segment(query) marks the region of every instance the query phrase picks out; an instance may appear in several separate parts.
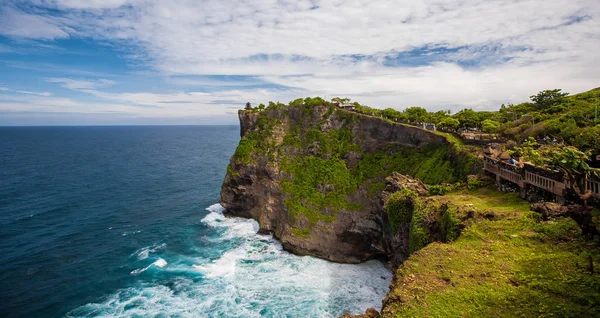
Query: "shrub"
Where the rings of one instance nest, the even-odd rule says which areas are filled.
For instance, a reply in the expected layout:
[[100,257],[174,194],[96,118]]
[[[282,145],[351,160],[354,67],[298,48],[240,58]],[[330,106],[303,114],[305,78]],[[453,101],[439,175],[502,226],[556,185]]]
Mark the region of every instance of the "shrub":
[[401,224],[407,222],[411,217],[415,206],[416,194],[410,190],[404,189],[401,191],[393,193],[385,204],[384,209],[388,216],[389,221],[392,229],[392,233],[396,233],[398,229]]
[[429,187],[429,194],[432,195],[444,195],[448,193],[451,190],[450,187],[443,185],[433,185]]
[[467,188],[470,190],[476,190],[482,187],[483,186],[483,182],[478,176],[474,175],[471,175],[467,176]]

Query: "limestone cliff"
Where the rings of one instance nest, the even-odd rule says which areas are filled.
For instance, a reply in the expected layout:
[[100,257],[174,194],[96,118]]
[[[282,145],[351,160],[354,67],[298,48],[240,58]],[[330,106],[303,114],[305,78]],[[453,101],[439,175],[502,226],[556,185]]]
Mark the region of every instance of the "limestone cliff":
[[[398,228],[390,223],[382,198],[386,185],[384,179],[395,171],[417,177],[429,184],[453,182],[462,179],[476,168],[474,159],[459,151],[443,136],[422,129],[340,109],[329,105],[300,105],[286,106],[279,104],[260,112],[239,111],[241,140],[228,168],[221,192],[221,203],[231,215],[252,218],[258,221],[261,232],[272,232],[282,243],[284,248],[298,254],[307,254],[338,262],[356,263],[380,256],[392,256],[398,244]],[[396,260],[400,261],[407,255],[401,254]]]

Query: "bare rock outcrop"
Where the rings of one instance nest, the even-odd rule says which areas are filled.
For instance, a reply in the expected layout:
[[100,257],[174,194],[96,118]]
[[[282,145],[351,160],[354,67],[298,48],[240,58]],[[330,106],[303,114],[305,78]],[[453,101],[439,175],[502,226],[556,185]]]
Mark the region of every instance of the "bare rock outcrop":
[[429,190],[428,186],[424,184],[421,180],[413,178],[409,176],[403,175],[397,172],[393,172],[391,176],[385,178],[385,188],[381,199],[385,202],[389,197],[390,194],[396,192],[406,189],[411,191],[415,193],[420,196],[425,196],[429,194]]

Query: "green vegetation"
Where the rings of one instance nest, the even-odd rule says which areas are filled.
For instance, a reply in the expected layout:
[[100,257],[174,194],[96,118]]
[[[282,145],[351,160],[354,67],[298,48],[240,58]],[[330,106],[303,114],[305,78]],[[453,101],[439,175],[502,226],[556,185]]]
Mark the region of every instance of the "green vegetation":
[[[476,111],[472,109],[464,109],[452,115],[447,109],[429,113],[425,108],[417,106],[408,107],[401,111],[392,108],[380,109],[372,108],[355,102],[356,111],[367,115],[371,115],[383,118],[393,122],[414,123],[419,123],[423,122],[436,124],[438,128],[444,131],[454,133],[464,130],[474,129],[506,138],[520,141],[530,137],[555,139],[583,150],[590,150],[595,154],[600,154],[600,97],[600,87],[590,91],[570,96],[559,89],[547,90],[542,91],[530,97],[531,101],[518,104],[501,105],[499,111]],[[296,99],[290,105],[304,104],[309,106],[328,104],[320,98],[310,99]],[[350,99],[336,97],[332,100],[348,104]]]
[[[370,154],[364,154],[362,158],[358,163],[354,170],[359,179],[365,180],[374,178],[378,176],[386,176],[395,171],[403,174],[410,175],[421,180],[425,183],[429,184],[452,183],[464,179],[473,166],[476,160],[458,160],[451,162],[451,152],[448,148],[432,145],[422,149],[406,148],[401,148],[394,151]],[[465,157],[469,156],[465,153]]]
[[310,222],[312,226],[320,220],[330,222],[334,220],[336,216],[322,214],[316,211],[321,211],[326,208],[331,208],[337,211],[344,209],[352,209],[357,207],[346,200],[346,195],[357,190],[357,184],[353,182],[352,177],[345,165],[344,161],[338,158],[325,159],[313,156],[302,157],[291,160],[287,160],[282,165],[282,170],[293,176],[291,180],[282,182],[282,191],[288,195],[284,202],[289,213],[293,216],[304,215]]
[[227,169],[227,174],[231,175],[235,177],[239,176],[239,173],[232,168],[231,164],[228,164]]
[[[365,188],[373,197],[384,188],[383,179],[394,171],[414,176],[430,184],[452,183],[464,179],[472,170],[477,161],[476,157],[459,149],[459,142],[452,143],[448,146],[431,146],[420,149],[395,146],[391,146],[382,151],[373,153],[363,153],[359,145],[361,136],[353,136],[352,129],[358,121],[359,114],[339,109],[320,98],[294,99],[289,106],[271,102],[265,110],[259,112],[256,119],[256,126],[241,140],[233,158],[234,166],[227,170],[229,174],[235,174],[235,164],[256,164],[257,155],[267,155],[273,159],[277,158],[280,170],[288,176],[280,182],[285,197],[284,203],[291,217],[299,221],[299,217],[304,217],[310,224],[309,228],[294,229],[294,235],[305,237],[310,234],[310,228],[319,222],[332,222],[340,212],[362,210],[362,204],[349,200],[349,196]],[[285,111],[302,110],[303,116],[296,122],[290,122],[291,126],[282,127],[283,122],[275,118],[275,113],[269,110],[276,110],[284,107]],[[278,145],[273,135],[274,127],[286,129],[283,141]],[[413,120],[426,113],[422,108],[415,107],[407,111]],[[324,130],[320,127],[330,119],[341,124],[341,128]],[[314,116],[313,107],[327,107],[321,118]],[[356,158],[348,167],[348,156]],[[449,140],[454,136],[446,136]]]
[[500,125],[501,124],[497,121],[489,119],[487,119],[482,122],[482,130],[487,133],[495,133],[498,129]]
[[482,187],[483,186],[483,182],[482,181],[478,176],[474,175],[471,175],[467,177],[467,186],[468,190],[472,190],[470,191],[476,190]]
[[[305,125],[297,124],[286,135],[283,141],[283,146],[290,147],[304,155],[282,155],[281,169],[288,174],[291,178],[282,182],[282,190],[287,196],[284,203],[291,216],[297,218],[301,215],[305,216],[312,226],[319,221],[330,222],[335,219],[335,213],[344,210],[355,210],[363,208],[359,203],[352,203],[347,200],[347,195],[357,191],[359,183],[343,159],[350,152],[360,152],[360,147],[352,141],[353,137],[349,127],[326,132],[316,129],[314,125]],[[305,104],[300,104],[296,106],[305,107],[316,100],[316,98]],[[330,208],[332,214],[324,214],[319,212]],[[330,106],[327,112],[331,115],[336,115]],[[310,230],[305,229],[304,235],[308,235]]]
[[483,187],[475,193],[452,193],[445,197],[449,205],[464,207],[454,215],[464,219],[470,213],[469,225],[457,240],[449,244],[432,243],[411,255],[409,259],[397,269],[396,277],[388,297],[389,302],[383,314],[392,317],[591,317],[600,315],[600,275],[597,270],[592,275],[589,269],[589,258],[596,264],[600,261],[600,246],[597,241],[585,241],[576,223],[569,218],[541,221],[537,214],[529,211],[528,203],[521,200],[513,193],[502,193]]
[[417,251],[423,248],[430,243],[429,227],[425,222],[427,212],[432,212],[432,209],[428,209],[420,202],[418,202],[415,207],[411,220],[410,224],[409,241],[409,253],[412,254]]
[[444,185],[432,185],[430,186],[429,187],[429,194],[432,195],[444,195],[448,193],[452,189],[448,186]]
[[248,164],[252,163],[251,156],[256,150],[262,153],[272,151],[273,142],[272,139],[273,127],[281,122],[280,120],[270,117],[267,112],[262,112],[257,116],[256,129],[248,133],[245,137],[241,139],[232,158],[236,164]]
[[306,228],[300,229],[292,228],[291,231],[294,236],[299,237],[305,238],[309,236],[310,234],[310,228]]
[[[293,178],[283,183],[283,190],[288,196],[285,202],[286,207],[291,215],[297,217],[303,214],[314,226],[320,219],[327,222],[335,219],[334,215],[318,213],[329,208],[333,211],[354,210],[363,208],[359,203],[349,203],[347,196],[357,191],[360,186],[366,186],[371,196],[384,188],[383,178],[395,171],[415,176],[429,183],[451,183],[464,178],[471,169],[477,158],[469,160],[457,160],[458,166],[454,168],[450,162],[451,151],[444,147],[431,146],[424,149],[402,148],[369,154],[362,154],[359,146],[355,141],[350,128],[356,120],[356,114],[347,111],[333,110],[331,106],[326,113],[343,122],[343,127],[338,130],[322,131],[311,126],[298,125],[286,134],[282,145],[295,148],[301,153],[308,153],[312,155],[292,156],[284,156],[281,168]],[[346,166],[345,157],[351,153],[359,155],[360,159],[353,168]],[[296,106],[301,105],[298,99]],[[462,155],[468,157],[467,153]]]
[[600,153],[600,113],[596,118],[596,106],[600,112],[600,88],[571,96],[558,90],[549,90],[543,91],[531,97],[532,102],[527,102],[516,105],[502,105],[501,109],[495,115],[501,125],[497,131],[510,139],[519,140],[524,140],[529,137],[540,138],[549,137],[576,147],[582,150],[590,150],[594,153]]
[[413,210],[414,210],[417,197],[415,193],[409,190],[404,189],[403,191],[396,192],[392,194],[386,203],[384,209],[388,216],[391,227],[393,233],[397,232],[400,225],[408,221],[412,216]]
[[476,111],[472,109],[464,109],[452,115],[447,111],[430,112],[419,106],[409,107],[402,111],[389,108],[382,110],[355,103],[357,111],[365,114],[377,116],[393,121],[409,123],[415,123],[424,122],[436,124],[439,129],[449,132],[455,133],[462,129],[476,129],[491,134],[498,134],[504,138],[521,141],[529,137],[540,138],[547,137],[576,147],[582,150],[590,150],[595,154],[600,154],[600,87],[590,91],[570,96],[559,89],[547,90],[542,91],[530,97],[531,101],[515,105],[511,104],[506,105],[502,104],[498,111]]
[[581,151],[573,146],[555,145],[557,144],[541,146],[531,137],[520,146],[515,147],[515,152],[521,156],[526,160],[537,166],[548,169],[561,171],[569,181],[572,190],[579,196],[583,198],[586,194],[584,183],[587,177],[593,173],[598,174],[600,170],[591,168],[588,163],[590,161],[591,151]]
[[460,232],[459,227],[460,223],[455,216],[456,212],[456,208],[450,208],[447,203],[442,203],[436,200],[419,198],[414,192],[405,189],[401,191],[393,193],[385,204],[384,208],[391,226],[392,233],[397,233],[402,224],[408,225],[409,231],[409,253],[413,253],[423,248],[433,240],[438,240],[444,242],[450,242],[454,240],[458,237]]
[[241,139],[235,152],[233,156],[233,160],[237,163],[249,164],[250,156],[254,150],[258,142],[257,137],[256,139],[256,134],[249,134],[249,136]]
[[585,218],[575,217],[578,221],[584,234],[598,234],[598,230],[592,220],[591,212],[587,208],[587,202],[592,194],[591,190],[586,190],[586,182],[588,177],[592,174],[600,174],[600,169],[591,168],[588,163],[590,160],[591,151],[583,152],[572,146],[559,145],[553,144],[541,146],[531,137],[520,147],[515,147],[515,152],[528,161],[539,167],[556,171],[560,171],[568,182],[569,190],[578,196],[578,203],[582,204],[584,208],[581,213]]
[[438,122],[438,126],[444,130],[453,131],[457,130],[459,128],[460,124],[459,120],[451,117],[447,117],[445,118],[444,118]]

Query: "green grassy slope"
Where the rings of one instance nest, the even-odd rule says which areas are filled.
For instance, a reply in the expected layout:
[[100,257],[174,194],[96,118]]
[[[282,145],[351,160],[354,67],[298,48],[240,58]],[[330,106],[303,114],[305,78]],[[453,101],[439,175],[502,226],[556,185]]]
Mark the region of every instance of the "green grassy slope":
[[[442,198],[453,204],[475,212],[475,218],[456,241],[448,244],[433,243],[414,253],[404,264],[399,267],[384,309],[384,317],[592,317],[600,315],[600,247],[598,241],[586,241],[580,234],[580,230],[572,219],[559,219],[548,221],[541,221],[538,215],[529,211],[528,203],[519,199],[516,194],[505,194],[488,189],[481,189],[476,192],[451,193]],[[594,274],[590,273],[588,267],[590,255],[597,268]]]

